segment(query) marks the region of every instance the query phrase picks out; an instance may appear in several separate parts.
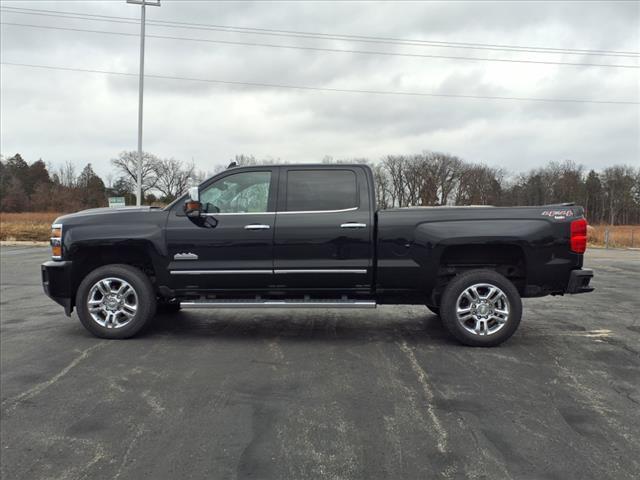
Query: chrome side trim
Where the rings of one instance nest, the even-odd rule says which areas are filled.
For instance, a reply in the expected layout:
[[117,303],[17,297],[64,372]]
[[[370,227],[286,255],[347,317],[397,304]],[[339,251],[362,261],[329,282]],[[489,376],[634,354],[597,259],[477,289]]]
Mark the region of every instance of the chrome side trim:
[[170,273],[172,275],[205,275],[228,274],[271,274],[274,272],[271,270],[171,270]]
[[273,271],[276,274],[296,274],[300,273],[307,274],[313,274],[318,273],[325,274],[366,274],[368,269],[277,269]]
[[239,215],[270,215],[277,214],[275,215],[284,214],[306,214],[329,213],[337,213],[353,211],[358,210],[359,207],[353,207],[349,208],[336,210],[322,210],[300,211],[284,211],[272,212],[274,211],[266,212],[237,212],[233,213],[229,212],[223,213],[201,213],[200,216],[210,216],[214,217],[216,216]]
[[351,308],[372,309],[377,307],[376,301],[364,301],[360,300],[348,301],[298,301],[276,300],[254,301],[234,301],[219,300],[215,301],[202,301],[180,302],[181,308],[198,308],[202,309],[213,308]]
[[365,228],[368,226],[364,223],[348,222],[349,223],[344,223],[339,226],[342,228],[349,229],[358,229]]
[[366,269],[281,269],[271,270],[267,269],[257,270],[252,270],[171,270],[170,275],[205,275],[228,274],[301,274],[314,274],[318,273],[323,274],[367,274],[368,270]]
[[328,213],[339,213],[343,212],[354,211],[358,209],[359,207],[355,206],[357,207],[345,208],[347,209],[331,210],[323,210],[301,211],[278,211],[277,214],[305,214]]
[[214,217],[218,216],[239,215],[273,215],[277,213],[275,212],[227,212],[223,213],[201,213],[200,216],[209,216]]

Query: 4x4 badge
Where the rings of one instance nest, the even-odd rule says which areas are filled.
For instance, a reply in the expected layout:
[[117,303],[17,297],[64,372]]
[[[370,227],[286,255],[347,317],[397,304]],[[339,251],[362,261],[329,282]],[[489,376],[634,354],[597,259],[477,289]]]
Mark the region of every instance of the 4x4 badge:
[[174,255],[174,260],[196,260],[199,258],[198,255],[190,252],[186,253],[178,253]]

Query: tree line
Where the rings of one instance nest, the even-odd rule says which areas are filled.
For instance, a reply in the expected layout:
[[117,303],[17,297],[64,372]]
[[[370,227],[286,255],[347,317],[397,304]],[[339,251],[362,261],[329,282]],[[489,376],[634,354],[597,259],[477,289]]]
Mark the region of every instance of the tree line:
[[[640,224],[640,167],[617,165],[598,171],[588,170],[572,161],[552,162],[543,167],[512,175],[504,169],[467,161],[446,153],[426,151],[417,155],[388,155],[376,162],[365,159],[352,159],[347,162],[368,163],[374,171],[379,208],[448,205],[541,205],[565,202],[574,202],[585,207],[587,217],[591,223]],[[128,204],[135,204],[137,153],[124,151],[111,161],[116,175],[110,175],[104,180],[97,175],[89,162],[79,173],[71,162],[55,169],[40,159],[28,164],[19,153],[0,161],[0,212],[38,211],[71,211],[106,206],[108,196],[124,196]],[[167,204],[185,192],[189,186],[197,184],[210,175],[196,170],[193,162],[182,162],[173,158],[163,159],[149,153],[143,153],[143,199],[145,204]],[[276,163],[273,159],[259,160],[249,155],[237,155],[233,160],[240,165],[248,165]],[[322,162],[336,162],[330,157],[325,157]],[[220,165],[215,170],[225,168]]]
[[465,205],[525,206],[572,202],[584,206],[588,220],[596,224],[640,224],[640,168],[623,165],[617,165],[598,171],[592,169],[587,172],[584,167],[572,161],[550,162],[544,167],[532,169],[525,173],[510,175],[504,169],[465,161],[452,155],[435,152],[425,152],[417,155],[388,155],[372,166],[376,178],[378,202],[381,208],[401,206]]
[[[109,174],[105,180],[96,174],[90,162],[78,173],[74,164],[68,162],[57,168],[48,165],[40,158],[29,165],[19,153],[7,159],[0,159],[0,211],[7,212],[37,211],[70,212],[90,208],[94,208],[107,206],[109,197],[124,197],[127,205],[136,204],[137,152],[120,152],[118,157],[111,160],[116,176]],[[192,184],[196,184],[204,179],[205,173],[196,171],[193,163],[183,163],[173,158],[163,159],[145,152],[143,156],[143,178],[142,193],[145,204],[168,204],[184,192]]]

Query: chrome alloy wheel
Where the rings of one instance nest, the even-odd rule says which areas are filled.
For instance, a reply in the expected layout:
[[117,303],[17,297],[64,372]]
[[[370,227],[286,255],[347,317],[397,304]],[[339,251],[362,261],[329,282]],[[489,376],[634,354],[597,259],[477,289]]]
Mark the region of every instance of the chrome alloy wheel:
[[456,303],[456,312],[457,320],[464,329],[473,334],[482,336],[491,335],[502,329],[506,324],[509,319],[510,307],[508,299],[506,295],[501,289],[494,285],[486,283],[479,283],[466,288],[459,296]]
[[136,292],[130,284],[122,279],[114,277],[110,277],[99,280],[90,289],[87,301],[87,308],[93,320],[101,326],[107,328],[119,328],[123,327],[131,322],[135,315],[138,307],[138,297]]

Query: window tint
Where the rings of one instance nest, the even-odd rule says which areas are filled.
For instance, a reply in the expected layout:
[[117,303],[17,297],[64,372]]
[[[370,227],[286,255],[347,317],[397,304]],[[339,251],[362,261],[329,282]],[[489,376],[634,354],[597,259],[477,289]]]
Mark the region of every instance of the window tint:
[[258,213],[267,211],[268,205],[271,172],[252,171],[233,174],[215,182],[201,191],[200,196],[204,211],[208,213],[244,213],[251,212]]
[[293,211],[336,210],[357,207],[356,197],[357,193],[355,172],[348,170],[289,170],[287,176],[286,203],[286,211]]

